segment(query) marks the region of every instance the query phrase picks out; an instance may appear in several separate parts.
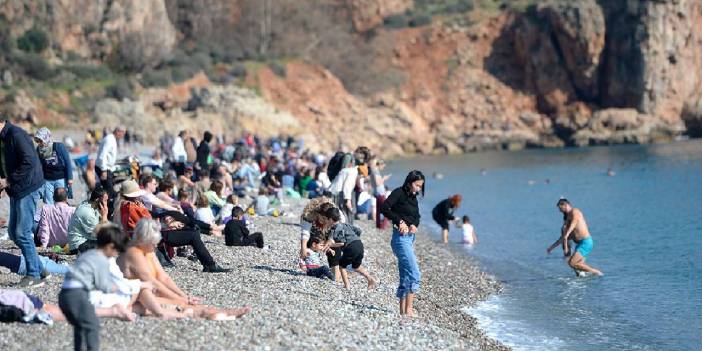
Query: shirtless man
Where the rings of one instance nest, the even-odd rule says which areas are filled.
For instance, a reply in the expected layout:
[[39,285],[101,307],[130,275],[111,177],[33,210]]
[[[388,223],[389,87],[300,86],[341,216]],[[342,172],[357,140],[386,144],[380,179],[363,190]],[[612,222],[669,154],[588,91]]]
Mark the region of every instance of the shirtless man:
[[[569,266],[575,270],[576,275],[580,276],[580,272],[587,272],[601,276],[602,272],[586,264],[585,260],[593,248],[593,241],[590,235],[584,216],[580,210],[572,207],[568,200],[564,199],[560,199],[557,204],[558,209],[564,214],[564,223],[561,232],[561,237],[547,249],[547,254],[560,244],[562,244],[564,255],[570,257],[568,261]],[[571,239],[576,243],[575,252],[571,254],[569,247],[569,240]]]

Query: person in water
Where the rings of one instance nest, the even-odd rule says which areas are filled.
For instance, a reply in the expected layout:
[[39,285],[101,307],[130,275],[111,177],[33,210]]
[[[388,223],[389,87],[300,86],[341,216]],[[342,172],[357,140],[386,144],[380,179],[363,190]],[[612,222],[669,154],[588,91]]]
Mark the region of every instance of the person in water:
[[457,218],[454,216],[454,212],[458,207],[459,209],[462,199],[461,195],[456,194],[445,199],[440,202],[433,208],[432,212],[432,216],[435,222],[441,227],[442,233],[443,242],[444,244],[448,243],[449,229],[449,221],[453,221]]
[[[562,244],[564,255],[569,256],[568,265],[573,268],[578,276],[583,272],[588,272],[600,276],[604,274],[601,271],[586,264],[585,260],[592,250],[593,246],[593,240],[589,232],[588,227],[582,212],[578,209],[573,207],[567,199],[560,199],[557,204],[558,209],[564,214],[564,222],[561,232],[561,237],[547,249],[547,254],[560,244]],[[576,243],[575,251],[571,253],[569,246],[569,240],[572,239]]]

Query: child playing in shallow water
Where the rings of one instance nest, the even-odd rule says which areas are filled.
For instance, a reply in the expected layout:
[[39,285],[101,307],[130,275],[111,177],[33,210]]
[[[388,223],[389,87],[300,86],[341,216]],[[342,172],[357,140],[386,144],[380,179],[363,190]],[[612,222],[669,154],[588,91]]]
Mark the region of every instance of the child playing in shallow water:
[[463,216],[462,219],[462,223],[463,239],[463,243],[471,245],[474,245],[478,243],[477,237],[476,237],[475,233],[474,228],[470,222],[470,220],[468,216]]
[[307,243],[306,256],[305,260],[300,260],[300,266],[302,270],[306,272],[307,276],[310,276],[320,278],[327,278],[335,282],[335,278],[328,266],[322,264],[322,258],[324,254],[324,239],[319,236],[312,236]]

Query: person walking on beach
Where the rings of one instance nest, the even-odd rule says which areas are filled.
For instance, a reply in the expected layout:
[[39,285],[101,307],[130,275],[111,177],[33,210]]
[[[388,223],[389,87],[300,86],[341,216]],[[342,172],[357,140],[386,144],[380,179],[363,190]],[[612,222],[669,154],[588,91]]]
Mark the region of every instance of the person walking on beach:
[[42,284],[40,277],[42,273],[42,264],[38,257],[34,241],[33,228],[37,204],[45,182],[40,161],[31,139],[27,132],[5,120],[0,122],[0,191],[5,190],[10,198],[10,210],[8,228],[9,237],[21,250],[27,265],[27,274],[20,282],[21,287],[37,286]]
[[[557,204],[558,209],[564,214],[564,222],[561,231],[562,236],[547,249],[547,254],[560,244],[562,244],[564,255],[569,256],[568,265],[573,269],[579,277],[581,272],[588,272],[600,276],[604,274],[601,271],[586,264],[585,260],[593,248],[593,240],[588,229],[585,219],[582,213],[579,209],[573,207],[567,199],[560,199]],[[569,242],[572,233],[572,240],[576,243],[575,251],[571,253],[569,246]]]
[[203,139],[199,145],[196,151],[197,156],[196,157],[196,163],[200,170],[204,170],[209,172],[209,162],[211,154],[210,143],[213,137],[213,133],[206,131],[203,136]]
[[391,242],[392,250],[398,261],[399,277],[399,284],[396,295],[400,300],[400,314],[412,317],[417,317],[413,307],[413,300],[419,289],[421,276],[414,251],[415,236],[420,222],[420,218],[417,197],[420,192],[424,197],[425,189],[425,176],[419,170],[412,170],[407,176],[402,186],[393,190],[381,207],[381,213],[393,222],[393,232]]
[[449,226],[449,221],[452,221],[456,219],[453,213],[460,205],[462,198],[460,194],[455,194],[448,198],[443,200],[436,205],[432,211],[432,216],[435,222],[441,227],[442,233],[443,243],[446,244],[448,243]]
[[100,144],[96,159],[96,171],[102,186],[107,191],[111,198],[115,198],[116,194],[113,187],[113,173],[115,169],[118,155],[118,140],[122,139],[125,132],[123,127],[116,127],[112,133],[104,136]]

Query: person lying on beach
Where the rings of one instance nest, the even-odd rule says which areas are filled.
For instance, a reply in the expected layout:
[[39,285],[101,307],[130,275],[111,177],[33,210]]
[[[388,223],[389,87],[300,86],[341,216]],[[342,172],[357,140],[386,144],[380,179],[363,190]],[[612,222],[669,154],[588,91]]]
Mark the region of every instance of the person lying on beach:
[[150,219],[145,218],[139,222],[132,238],[125,252],[118,258],[117,262],[126,279],[138,279],[144,282],[151,282],[155,289],[156,296],[161,298],[160,301],[176,306],[181,310],[191,314],[195,317],[216,320],[227,320],[239,317],[251,311],[250,307],[234,309],[222,309],[201,305],[202,298],[191,296],[181,290],[163,269],[154,253],[157,243],[161,241],[160,227],[158,223]]
[[324,245],[324,251],[337,247],[334,251],[336,256],[338,256],[338,264],[345,289],[350,289],[350,284],[346,267],[350,264],[353,269],[364,277],[368,283],[368,289],[371,290],[375,288],[377,284],[376,279],[372,277],[362,265],[364,254],[364,247],[360,238],[361,230],[348,223],[340,223],[341,211],[335,207],[327,207],[326,211],[321,213],[322,226],[330,233]]
[[225,243],[228,246],[252,246],[260,248],[264,248],[264,241],[262,233],[258,232],[250,234],[246,224],[243,219],[244,215],[244,211],[240,206],[235,206],[232,210],[231,215],[232,219],[227,223],[224,229]]
[[[24,256],[11,254],[6,252],[0,252],[0,266],[7,268],[12,272],[22,276],[26,275],[26,264]],[[64,275],[68,272],[68,266],[56,262],[50,258],[40,254],[38,257],[47,273],[51,274]]]
[[320,236],[313,236],[307,242],[306,257],[300,260],[300,267],[306,274],[308,276],[320,278],[327,278],[335,282],[335,277],[328,266],[322,264],[322,257],[324,250],[325,240]]
[[[564,256],[571,256],[568,260],[568,264],[575,272],[577,276],[581,276],[581,272],[588,272],[600,276],[604,275],[601,271],[586,264],[585,260],[593,248],[593,241],[584,217],[582,213],[579,209],[573,207],[568,200],[563,198],[558,201],[557,206],[559,210],[563,213],[564,222],[561,231],[561,237],[546,249],[548,254],[556,247],[562,244],[563,248]],[[569,242],[572,233],[572,239],[576,244],[575,251],[572,253],[569,247]]]

